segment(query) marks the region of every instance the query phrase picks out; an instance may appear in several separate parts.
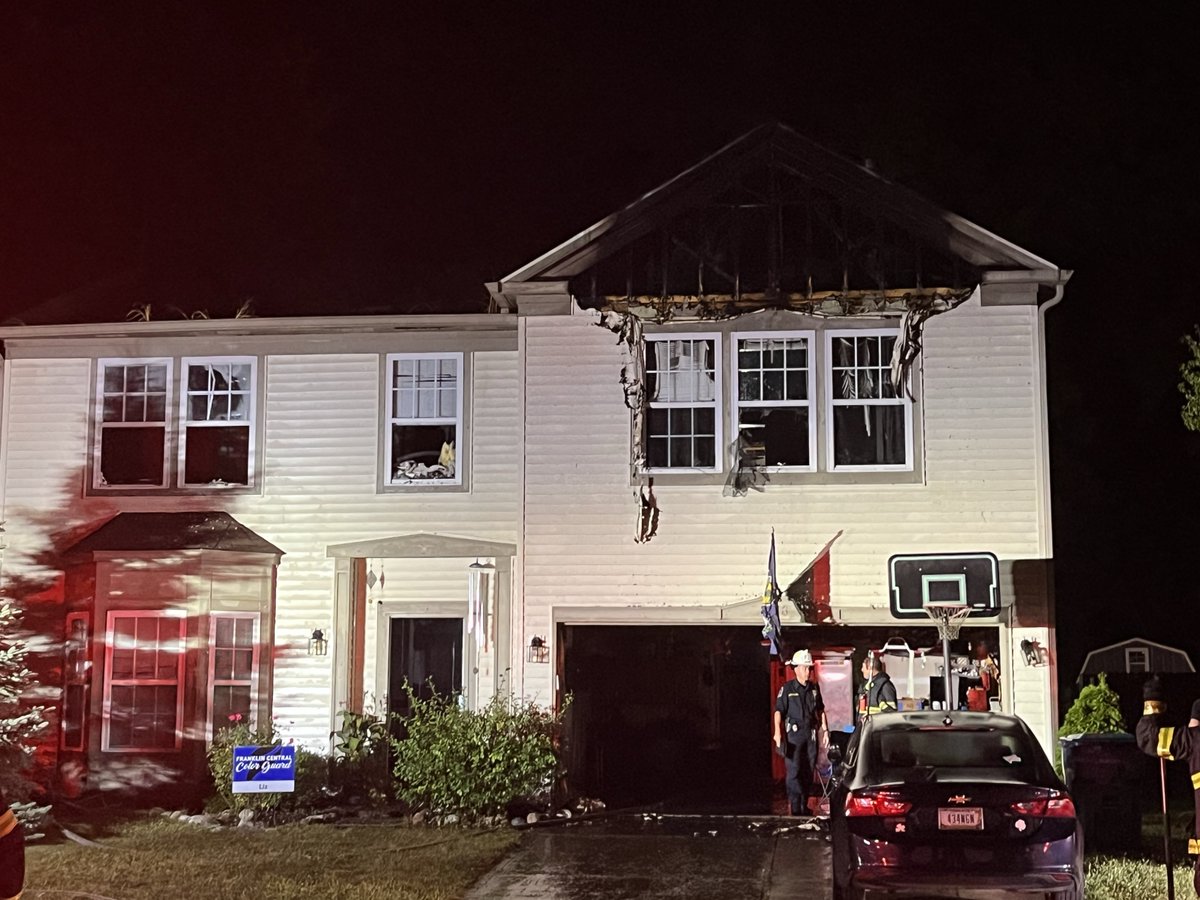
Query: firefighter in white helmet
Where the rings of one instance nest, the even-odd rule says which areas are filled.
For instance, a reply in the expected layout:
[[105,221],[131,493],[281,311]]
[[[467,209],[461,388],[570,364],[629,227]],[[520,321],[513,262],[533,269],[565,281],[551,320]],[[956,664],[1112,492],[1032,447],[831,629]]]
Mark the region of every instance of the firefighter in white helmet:
[[785,757],[785,783],[791,815],[809,815],[808,800],[812,787],[820,730],[827,730],[823,700],[813,675],[813,661],[810,651],[803,649],[795,651],[789,663],[794,668],[794,677],[783,684],[777,695],[774,714],[774,742],[777,752]]

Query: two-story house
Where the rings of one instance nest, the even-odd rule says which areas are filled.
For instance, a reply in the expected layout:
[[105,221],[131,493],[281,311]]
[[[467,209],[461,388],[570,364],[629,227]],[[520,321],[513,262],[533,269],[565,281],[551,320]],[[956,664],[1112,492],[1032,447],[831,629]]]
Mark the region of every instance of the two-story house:
[[777,125],[756,130],[493,285],[489,314],[147,322],[4,328],[2,515],[8,526],[5,578],[41,603],[62,633],[59,763],[98,786],[186,772],[228,716],[273,717],[298,741],[325,748],[342,707],[404,710],[403,682],[433,681],[479,705],[500,690],[552,704],[571,694],[570,767],[580,789],[645,797],[703,772],[769,775],[769,722],[778,667],[762,644],[762,598],[773,529],[785,648],[808,647],[818,656],[835,728],[850,725],[854,661],[881,649],[906,697],[929,701],[939,685],[940,641],[927,619],[895,616],[892,558],[993,557],[994,585],[960,640],[988,643],[1000,661],[1002,707],[1025,717],[1049,747],[1056,721],[1043,313],[1061,298],[1068,273]]

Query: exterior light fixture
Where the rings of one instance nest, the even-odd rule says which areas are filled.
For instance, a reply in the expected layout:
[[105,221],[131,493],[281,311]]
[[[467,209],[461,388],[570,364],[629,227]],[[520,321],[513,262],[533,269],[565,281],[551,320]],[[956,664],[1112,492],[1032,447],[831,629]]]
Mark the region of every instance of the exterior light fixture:
[[549,663],[549,648],[545,641],[542,637],[536,635],[531,638],[527,651],[527,661],[533,663]]
[[328,642],[322,629],[315,629],[312,634],[308,642],[308,655],[313,656],[323,656],[327,655],[328,649]]

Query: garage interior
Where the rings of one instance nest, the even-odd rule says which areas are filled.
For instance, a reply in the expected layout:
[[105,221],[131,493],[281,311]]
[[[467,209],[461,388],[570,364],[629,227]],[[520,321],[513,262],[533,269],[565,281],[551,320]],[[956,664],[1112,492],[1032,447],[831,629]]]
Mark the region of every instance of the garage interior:
[[[559,625],[560,694],[572,696],[564,729],[568,788],[573,795],[602,799],[609,809],[658,808],[675,812],[767,814],[777,810],[782,794],[782,768],[772,750],[771,733],[775,691],[787,675],[762,644],[761,628],[753,625],[564,625]],[[938,658],[914,665],[917,686],[939,682],[941,642],[934,627],[897,626],[807,626],[784,631],[784,653],[806,646],[819,661],[831,730],[839,733],[853,721],[852,697],[859,684],[859,667],[867,650],[903,642],[913,649],[927,649]],[[953,655],[967,655],[970,643],[985,639],[995,652],[999,630],[994,626],[966,627],[951,647]],[[908,662],[903,652],[885,657],[899,689],[906,685]],[[940,697],[940,683],[932,688]]]

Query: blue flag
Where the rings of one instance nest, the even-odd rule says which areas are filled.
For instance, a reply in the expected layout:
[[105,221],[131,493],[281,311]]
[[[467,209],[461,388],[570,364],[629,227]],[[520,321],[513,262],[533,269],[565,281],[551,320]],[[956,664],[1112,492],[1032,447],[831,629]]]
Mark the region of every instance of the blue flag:
[[767,577],[760,610],[764,623],[762,631],[763,638],[770,643],[770,654],[778,656],[780,652],[778,641],[781,633],[781,626],[779,616],[779,602],[781,598],[781,591],[777,583],[776,570],[776,555],[774,531],[772,528],[771,541],[767,571]]

